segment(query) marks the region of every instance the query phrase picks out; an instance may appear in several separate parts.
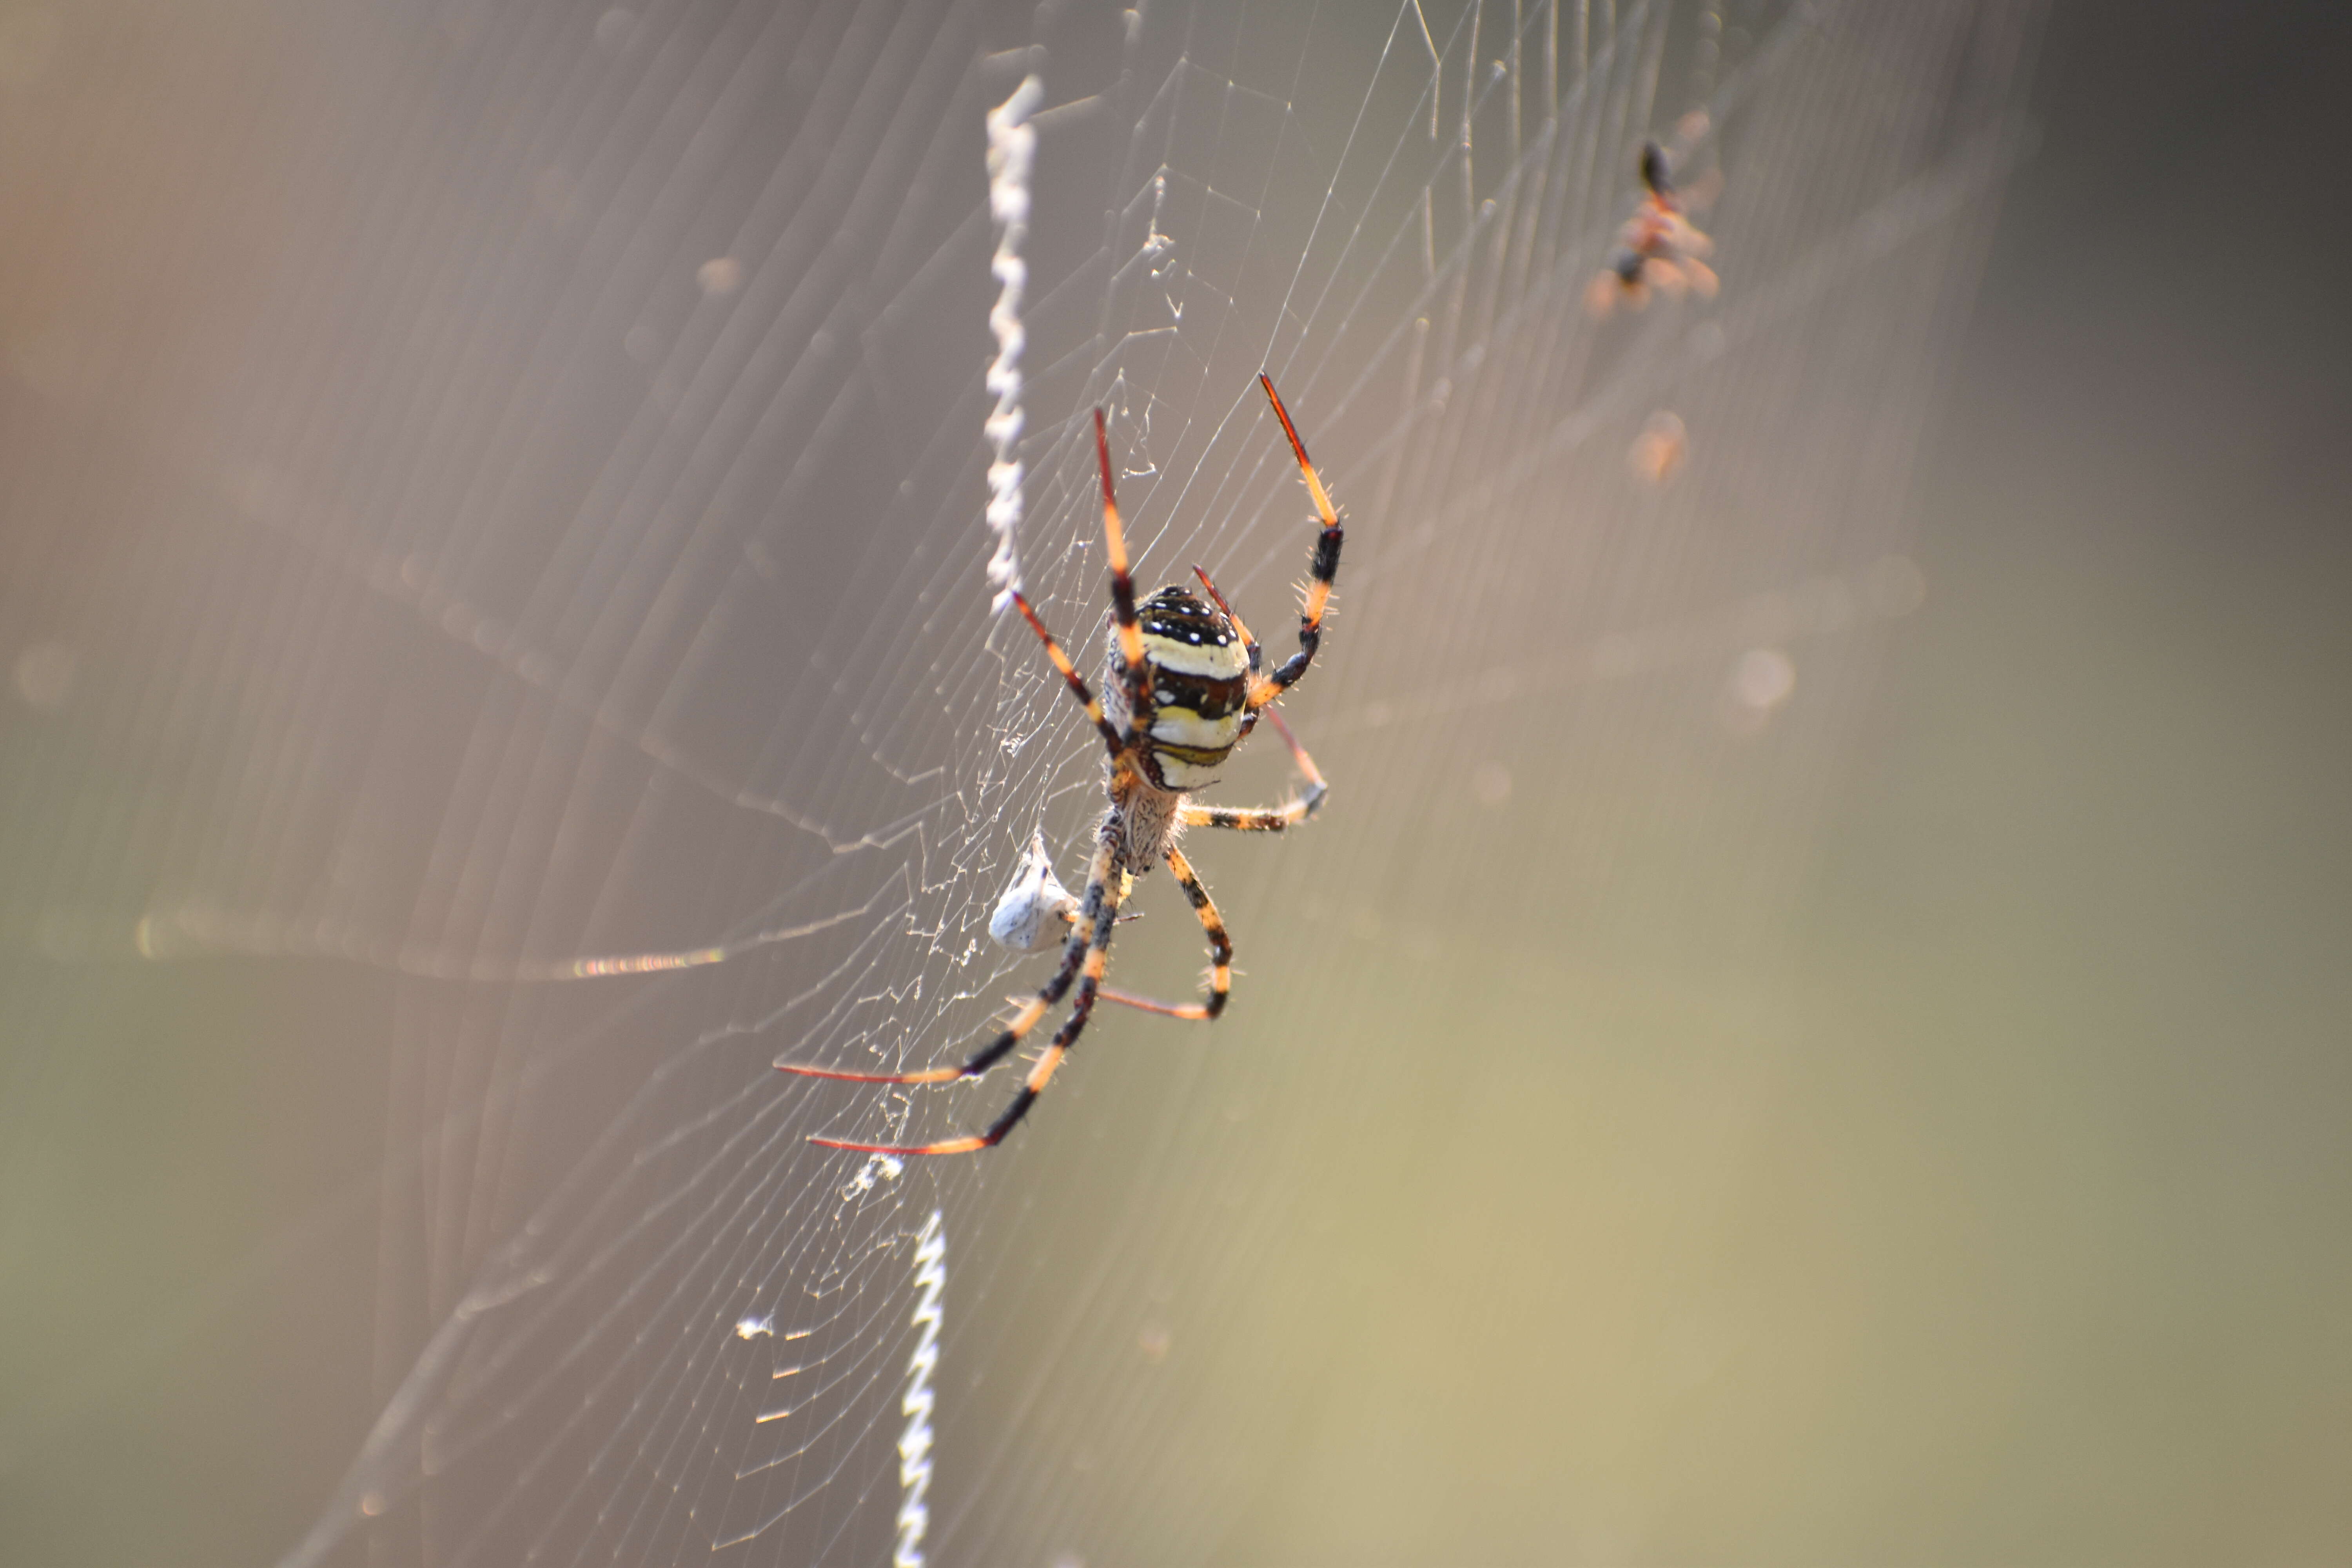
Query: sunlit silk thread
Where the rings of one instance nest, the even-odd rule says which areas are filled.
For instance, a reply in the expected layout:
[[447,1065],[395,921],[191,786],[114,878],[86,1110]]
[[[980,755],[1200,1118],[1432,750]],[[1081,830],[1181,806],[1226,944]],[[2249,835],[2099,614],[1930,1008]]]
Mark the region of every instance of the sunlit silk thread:
[[936,1400],[929,1380],[938,1362],[945,1271],[945,1243],[942,1213],[934,1209],[917,1239],[915,1281],[920,1293],[911,1320],[919,1334],[909,1361],[908,1384],[901,1406],[908,1420],[898,1444],[903,1500],[897,1518],[898,1539],[893,1560],[896,1568],[922,1568],[920,1544],[928,1524],[926,1499],[931,1474],[930,1454],[933,1439],[929,1420]]
[[987,318],[999,351],[985,374],[985,386],[997,401],[983,427],[995,453],[987,473],[991,494],[985,518],[997,541],[988,569],[989,581],[998,590],[992,606],[1001,613],[1022,586],[1017,553],[1017,530],[1022,516],[1024,470],[1016,453],[1023,426],[1021,360],[1026,339],[1020,314],[1027,272],[1020,253],[1026,235],[1031,203],[1030,182],[1037,135],[1028,121],[1044,97],[1041,78],[1029,74],[1008,99],[985,115],[991,214],[1000,236],[990,267],[1001,291]]

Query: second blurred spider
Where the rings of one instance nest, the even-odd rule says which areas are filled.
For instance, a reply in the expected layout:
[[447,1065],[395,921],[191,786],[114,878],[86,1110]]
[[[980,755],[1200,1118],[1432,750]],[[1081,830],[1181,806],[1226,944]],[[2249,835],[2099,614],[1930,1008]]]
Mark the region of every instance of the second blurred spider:
[[1654,289],[1675,298],[1689,289],[1709,299],[1717,292],[1718,278],[1702,258],[1712,253],[1712,240],[1691,223],[1686,214],[1695,206],[1703,206],[1711,191],[1678,191],[1672,182],[1665,152],[1653,141],[1643,145],[1639,167],[1644,193],[1641,205],[1621,228],[1611,265],[1595,277],[1586,293],[1587,309],[1595,318],[1607,316],[1621,299],[1632,309],[1641,310]]

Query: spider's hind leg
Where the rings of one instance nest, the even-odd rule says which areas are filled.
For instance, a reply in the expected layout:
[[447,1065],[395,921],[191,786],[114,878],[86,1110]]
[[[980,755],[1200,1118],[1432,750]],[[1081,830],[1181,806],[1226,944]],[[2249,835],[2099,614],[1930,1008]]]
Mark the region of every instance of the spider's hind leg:
[[1114,901],[1111,916],[1116,914],[1114,897],[1107,884],[1111,857],[1110,842],[1101,842],[1091,863],[1077,928],[1066,942],[1063,958],[1055,973],[1022,1008],[991,1043],[957,1066],[887,1074],[853,1072],[795,1063],[775,1063],[776,1069],[803,1076],[854,1082],[917,1085],[944,1083],[981,1076],[1012,1052],[1053,1006],[1059,1003],[1081,971],[1090,949],[1090,932],[1097,924],[1106,923],[1100,909],[1105,901]]
[[1171,844],[1165,852],[1165,860],[1193,907],[1211,945],[1212,967],[1208,992],[1202,1002],[1187,1005],[1170,1004],[1104,988],[1098,993],[1105,1000],[1168,1016],[1192,1021],[1213,1021],[1222,1014],[1231,989],[1233,945],[1214,901],[1181,852]]
[[1260,715],[1282,735],[1305,779],[1305,787],[1298,795],[1279,806],[1268,808],[1212,807],[1186,802],[1179,810],[1178,821],[1187,826],[1205,826],[1241,831],[1281,831],[1314,816],[1328,793],[1328,784],[1276,710],[1266,708]]
[[[930,1082],[979,1074],[1007,1055],[1068,986],[1074,973],[1079,980],[1069,1015],[1034,1065],[1011,1103],[983,1132],[919,1145],[873,1143],[813,1136],[807,1142],[829,1148],[898,1156],[944,1155],[976,1152],[998,1144],[1030,1110],[1086,1026],[1097,998],[1119,904],[1119,889],[1111,882],[1117,841],[1113,826],[1106,824],[1089,874],[1084,906],[1090,916],[1090,931],[1074,933],[1058,973],[998,1038],[958,1069],[940,1069],[942,1076],[881,1080]],[[855,1076],[818,1072],[815,1076],[844,1077]]]

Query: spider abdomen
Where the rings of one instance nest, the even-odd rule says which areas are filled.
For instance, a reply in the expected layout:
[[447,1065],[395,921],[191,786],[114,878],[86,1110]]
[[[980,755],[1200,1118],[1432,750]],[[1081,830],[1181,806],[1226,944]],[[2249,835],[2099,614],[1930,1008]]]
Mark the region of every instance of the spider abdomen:
[[1155,706],[1150,728],[1151,752],[1167,786],[1181,789],[1196,788],[1206,782],[1241,738],[1246,687],[1245,676],[1217,682],[1156,669]]
[[[1148,761],[1157,775],[1153,782],[1165,789],[1186,790],[1207,784],[1244,732],[1249,670],[1244,641],[1228,617],[1185,589],[1172,585],[1158,591],[1138,607],[1152,708]],[[1116,678],[1107,680],[1107,696],[1118,692]]]

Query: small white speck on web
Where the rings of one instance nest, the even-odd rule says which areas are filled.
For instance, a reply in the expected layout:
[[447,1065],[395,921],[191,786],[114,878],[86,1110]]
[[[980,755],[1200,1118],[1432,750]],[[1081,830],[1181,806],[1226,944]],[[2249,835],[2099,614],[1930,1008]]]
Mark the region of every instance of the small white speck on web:
[[1066,916],[1077,910],[1079,901],[1057,880],[1040,829],[1015,864],[1012,881],[1002,895],[989,921],[989,936],[1000,945],[1013,951],[1029,952],[1049,944]]
[[774,1331],[772,1315],[755,1317],[745,1317],[735,1325],[735,1335],[740,1340],[748,1341],[761,1337],[772,1337]]
[[859,1171],[839,1192],[843,1199],[850,1199],[873,1190],[881,1180],[895,1180],[903,1173],[903,1163],[894,1156],[880,1154],[870,1155]]

